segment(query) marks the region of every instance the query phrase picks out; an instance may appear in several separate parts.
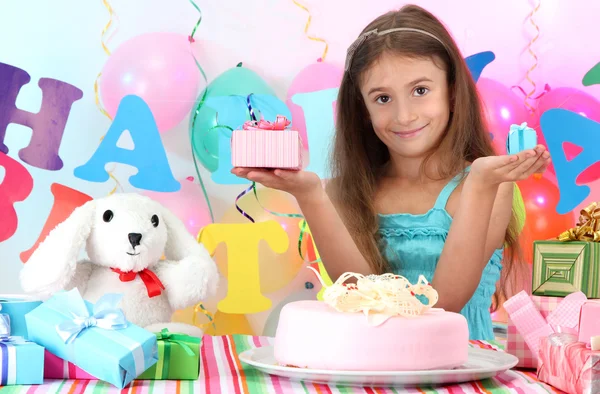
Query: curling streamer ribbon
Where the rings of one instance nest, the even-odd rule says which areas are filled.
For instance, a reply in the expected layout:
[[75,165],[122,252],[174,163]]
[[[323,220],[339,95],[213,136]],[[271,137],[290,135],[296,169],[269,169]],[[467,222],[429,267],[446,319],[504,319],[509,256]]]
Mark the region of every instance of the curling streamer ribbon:
[[205,82],[205,87],[201,98],[194,111],[191,127],[190,146],[195,169],[198,179],[200,185],[210,213],[211,220],[214,224],[214,214],[206,188],[202,179],[193,146],[194,146],[195,134],[195,124],[200,108],[204,103],[207,95],[208,81],[206,74],[193,53],[191,45],[195,42],[194,37],[195,33],[201,22],[203,17],[201,10],[193,0],[190,0],[190,4],[198,11],[199,17],[191,33],[188,37],[190,44],[190,52]]
[[[546,94],[552,89],[549,84],[545,84],[543,90],[540,94],[530,97],[534,100],[538,100]],[[527,94],[523,88],[517,85],[513,85],[515,86],[511,86],[511,89],[516,89],[526,97],[528,95]]]
[[190,0],[191,5],[197,10],[199,14],[199,18],[190,35],[188,38],[189,38],[190,43],[193,43],[195,41],[194,38],[196,31],[202,20],[202,14],[201,10],[193,0]]
[[112,7],[110,5],[107,0],[103,0],[103,4],[107,9],[110,15],[110,17],[109,21],[105,26],[101,34],[101,43],[103,48],[106,53],[106,54],[110,56],[110,52],[106,45],[104,41],[104,37],[106,33],[109,29],[112,23],[113,16],[117,17],[116,16],[113,11]]
[[533,18],[534,14],[538,11],[541,5],[541,0],[537,0],[537,4],[528,16],[530,22],[536,30],[536,34],[530,41],[527,48],[529,53],[534,59],[534,64],[530,67],[526,73],[526,78],[528,82],[532,85],[532,89],[525,95],[524,102],[525,106],[532,112],[536,111],[529,103],[528,101],[535,92],[537,86],[530,76],[531,72],[537,67],[538,63],[538,57],[532,49],[533,44],[536,42],[540,34],[540,30],[538,26],[535,22]]
[[307,37],[309,39],[314,41],[321,42],[325,44],[325,47],[322,55],[319,61],[324,61],[326,56],[328,52],[328,44],[324,39],[309,35],[308,33],[309,27],[311,23],[312,17],[310,10],[308,8],[297,1],[296,0],[292,0],[294,3],[296,5],[308,13],[308,18],[304,29],[304,33]]
[[[236,209],[245,217],[253,223],[256,221],[248,214],[239,207],[238,202],[243,196],[252,191],[254,195],[257,202],[262,209],[272,215],[280,217],[293,218],[297,218],[303,221],[300,231],[299,237],[297,245],[299,255],[304,262],[305,258],[302,249],[303,242],[307,231],[307,225],[306,220],[303,220],[304,216],[300,214],[286,213],[280,213],[270,210],[266,208],[261,204],[257,194],[256,183],[252,182],[251,186],[250,186],[237,196],[235,202]],[[308,264],[312,264],[321,262],[320,258],[316,259],[316,260],[308,262]]]
[[[117,17],[107,0],[103,0],[103,3],[109,12],[110,18],[108,22],[103,29],[101,35],[101,44],[103,49],[109,57],[111,53],[107,46],[105,42],[105,35],[111,27],[113,21],[113,17]],[[112,121],[112,117],[108,114],[100,104],[98,88],[98,81],[102,73],[99,73],[94,84],[95,102],[99,110],[107,117]],[[109,37],[106,41],[108,41]]]
[[[215,323],[213,314],[206,309],[201,302],[197,304],[194,306],[192,321],[193,325],[197,326],[202,329],[205,330],[208,325],[212,324],[214,330],[216,331]],[[206,323],[198,324],[197,321],[197,315],[200,313],[204,315],[208,318],[208,322]]]
[[[110,17],[108,22],[103,29],[101,35],[101,44],[103,49],[109,57],[111,53],[106,44],[105,41],[107,42],[111,38],[105,39],[106,34],[112,25],[113,19],[116,15],[107,0],[102,1],[109,13]],[[112,121],[112,118],[101,105],[99,97],[98,81],[101,75],[99,72],[94,83],[94,87],[95,103],[100,112]],[[113,166],[113,169],[108,171],[110,178],[114,180],[115,184],[114,188],[107,195],[113,195],[119,188],[123,190],[122,186],[117,178],[116,178],[113,173],[115,169]],[[103,140],[104,136],[100,138],[100,142]]]
[[[238,211],[251,222],[255,224],[255,220],[247,213],[239,207],[238,202],[242,197],[252,191],[259,206],[265,211],[272,215],[280,217],[304,219],[304,216],[300,214],[280,213],[267,209],[261,204],[257,194],[256,183],[253,181],[251,185],[237,196],[235,202],[235,206]],[[306,221],[304,220],[301,227],[298,242],[298,251],[299,255],[303,261],[305,260],[304,255],[302,252],[302,245],[305,237],[307,225]],[[257,124],[257,120],[250,101],[252,94],[251,94],[246,97],[246,102],[249,114],[253,124]],[[322,262],[320,258],[315,260],[308,263],[311,264]]]
[[[239,207],[238,202],[243,196],[250,192],[254,190],[256,196],[256,189],[255,182],[252,182],[252,185],[243,191],[236,197],[235,202],[235,206],[238,211],[241,214],[251,222],[255,224],[255,220],[248,214]],[[257,121],[251,103],[251,99],[252,93],[247,96],[246,101],[247,106],[250,117],[254,123]]]

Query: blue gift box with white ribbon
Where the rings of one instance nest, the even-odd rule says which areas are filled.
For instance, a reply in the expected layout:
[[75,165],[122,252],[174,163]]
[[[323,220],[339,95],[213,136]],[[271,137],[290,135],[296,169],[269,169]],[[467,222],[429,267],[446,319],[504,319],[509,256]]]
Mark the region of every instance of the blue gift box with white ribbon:
[[19,336],[11,336],[10,325],[10,318],[8,314],[0,314],[0,386],[21,385],[33,385],[42,384],[44,379],[44,348]]
[[158,358],[156,335],[127,321],[122,311],[117,306],[123,296],[116,294],[107,294],[100,298],[95,305],[83,300],[77,289],[58,293],[25,316],[29,339],[43,345],[48,351],[61,358],[72,363],[88,373],[119,388],[123,388],[157,362]]
[[11,331],[11,335],[15,336],[24,337],[24,339],[28,339],[25,320],[25,315],[32,310],[41,305],[42,301],[34,297],[22,295],[14,295],[0,294],[0,312],[10,316]]
[[526,121],[520,125],[512,124],[510,128],[506,143],[507,149],[507,154],[515,154],[526,150],[535,148],[537,145],[537,135],[535,130],[527,126]]

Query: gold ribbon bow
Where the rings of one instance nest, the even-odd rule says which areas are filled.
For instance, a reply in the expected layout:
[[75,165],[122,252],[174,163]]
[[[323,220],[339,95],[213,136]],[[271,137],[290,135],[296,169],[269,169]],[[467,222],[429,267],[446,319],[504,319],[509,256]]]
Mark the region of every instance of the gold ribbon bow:
[[558,236],[558,240],[563,242],[576,241],[600,242],[600,208],[596,202],[594,202],[580,212],[579,220],[576,226],[562,233]]

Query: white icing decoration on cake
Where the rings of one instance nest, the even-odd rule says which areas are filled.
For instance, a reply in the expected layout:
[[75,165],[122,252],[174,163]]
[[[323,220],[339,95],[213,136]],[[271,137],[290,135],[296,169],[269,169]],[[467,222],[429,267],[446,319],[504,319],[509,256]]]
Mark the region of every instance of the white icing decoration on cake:
[[[330,286],[326,285],[317,271],[311,267],[307,267],[313,270],[325,289],[323,296],[324,302],[340,312],[354,313],[363,312],[367,317],[369,324],[376,326],[381,324],[393,316],[415,317],[424,314],[438,302],[438,292],[433,289],[424,276],[420,275],[417,283],[413,285],[405,277],[393,274],[373,275],[366,276],[357,273],[349,272],[342,274],[335,283]],[[427,297],[428,303],[424,304],[415,296],[422,295]],[[357,278],[356,284],[344,282],[352,278]]]

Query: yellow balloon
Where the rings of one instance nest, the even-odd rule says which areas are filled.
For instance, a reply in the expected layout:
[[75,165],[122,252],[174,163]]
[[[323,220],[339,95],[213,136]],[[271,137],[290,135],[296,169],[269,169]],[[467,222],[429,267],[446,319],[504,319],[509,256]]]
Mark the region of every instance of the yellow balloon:
[[[298,226],[299,218],[280,217],[265,211],[263,207],[273,212],[289,214],[300,214],[300,210],[295,200],[290,194],[276,190],[261,187],[256,189],[261,206],[251,191],[238,201],[238,206],[257,222],[277,221],[288,235],[289,241],[289,246],[285,252],[281,254],[276,253],[264,242],[259,243],[258,251],[259,261],[260,290],[264,294],[273,293],[287,286],[296,276],[303,265],[303,261],[298,252],[298,245],[300,230]],[[219,222],[224,223],[252,223],[233,206],[227,211]],[[220,267],[226,265],[227,255],[225,248],[219,247],[214,254],[215,260]],[[303,254],[307,253],[303,247]]]

